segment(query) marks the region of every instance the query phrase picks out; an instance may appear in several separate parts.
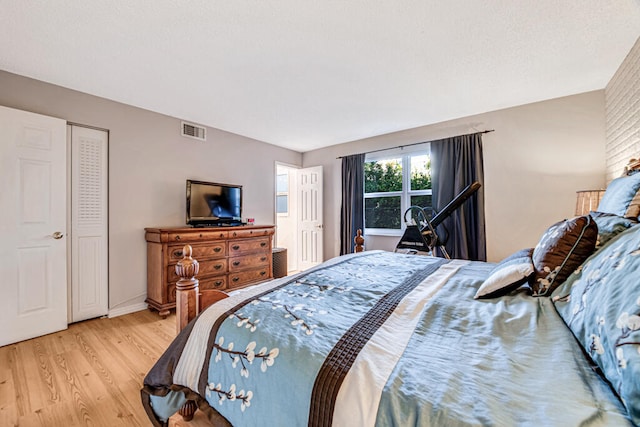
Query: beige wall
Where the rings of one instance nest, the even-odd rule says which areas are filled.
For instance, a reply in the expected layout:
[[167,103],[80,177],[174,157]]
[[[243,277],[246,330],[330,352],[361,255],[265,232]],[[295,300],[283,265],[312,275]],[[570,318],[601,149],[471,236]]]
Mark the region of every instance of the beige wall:
[[625,165],[631,157],[640,158],[640,37],[635,44],[605,89],[606,131],[606,166],[607,182],[620,175]]
[[181,226],[185,224],[185,180],[189,178],[244,185],[244,203],[243,216],[254,217],[258,224],[274,224],[274,181],[276,161],[294,165],[301,165],[301,154],[296,152],[208,127],[206,143],[179,136],[181,120],[0,71],[0,105],[61,118],[73,122],[110,130],[109,153],[109,306],[111,312],[126,312],[128,307],[140,307],[146,297],[146,248],[143,228],[158,226]]
[[[489,261],[497,261],[518,249],[534,246],[545,229],[554,222],[573,215],[577,190],[600,188],[604,185],[605,160],[604,155],[605,126],[604,120],[604,90],[581,94],[477,115],[304,153],[303,158],[304,167],[324,165],[325,198],[324,203],[325,235],[324,258],[328,259],[339,254],[341,174],[339,156],[430,140],[487,129],[496,131],[484,135],[485,186],[487,251]],[[367,236],[367,249],[394,249],[398,237]]]

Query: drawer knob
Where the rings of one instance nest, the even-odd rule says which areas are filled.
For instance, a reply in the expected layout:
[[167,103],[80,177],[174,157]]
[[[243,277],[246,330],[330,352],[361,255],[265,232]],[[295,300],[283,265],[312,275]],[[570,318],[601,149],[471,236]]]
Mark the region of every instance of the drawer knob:
[[268,244],[264,242],[263,242],[259,245],[262,247],[264,247]]
[[202,232],[200,235],[199,233],[199,237],[202,238],[203,236]]
[[233,264],[234,266],[238,266],[242,263],[239,261],[234,261]]
[[238,250],[240,248],[239,245],[235,245],[231,248],[234,250]]
[[260,260],[264,262],[265,261],[268,259],[265,257],[261,257]]
[[233,282],[237,282],[241,279],[240,278],[236,276],[237,277],[233,277],[232,280]]
[[213,267],[215,268],[213,269],[218,270],[222,268],[222,265],[220,264],[218,264]]
[[221,286],[223,283],[223,281],[219,280],[213,283],[215,284],[213,285],[217,286]]
[[261,271],[260,274],[262,276],[266,275],[266,271]]
[[181,240],[181,236],[180,235],[176,235],[175,238],[175,240],[179,241]]
[[174,256],[177,257],[182,257],[183,255],[183,251],[181,250],[175,250],[174,252]]
[[215,247],[214,249],[214,253],[215,252],[217,253],[221,251],[221,248],[219,247]]

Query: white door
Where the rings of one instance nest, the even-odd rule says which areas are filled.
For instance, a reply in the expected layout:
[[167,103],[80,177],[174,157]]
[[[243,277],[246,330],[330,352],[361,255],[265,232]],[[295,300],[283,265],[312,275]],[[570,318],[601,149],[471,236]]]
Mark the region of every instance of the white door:
[[67,325],[67,287],[66,206],[66,121],[4,107],[0,107],[0,237],[0,346],[65,329]]
[[71,321],[75,322],[102,316],[108,314],[108,175],[108,132],[75,125],[69,125],[68,132],[71,149],[71,232]]
[[323,262],[323,175],[322,166],[317,166],[298,170],[298,199],[300,204],[299,213],[300,217],[299,238],[299,268],[303,270]]

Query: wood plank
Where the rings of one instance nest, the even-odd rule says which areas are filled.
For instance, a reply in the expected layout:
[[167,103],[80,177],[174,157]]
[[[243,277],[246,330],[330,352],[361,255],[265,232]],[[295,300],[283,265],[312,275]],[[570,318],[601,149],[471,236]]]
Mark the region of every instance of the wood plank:
[[[150,422],[141,404],[140,393],[143,378],[175,336],[175,314],[162,319],[152,312],[146,310],[111,319],[95,319],[70,325],[68,330],[6,346],[0,348],[0,426],[69,427],[82,426],[149,426]],[[199,412],[193,421],[186,423],[177,415],[172,417],[169,424],[174,427],[202,427],[210,425]]]

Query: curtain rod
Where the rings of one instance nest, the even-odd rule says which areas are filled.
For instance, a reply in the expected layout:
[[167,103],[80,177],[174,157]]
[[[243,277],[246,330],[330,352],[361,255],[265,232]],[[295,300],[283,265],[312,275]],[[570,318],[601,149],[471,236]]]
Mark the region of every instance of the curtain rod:
[[[429,143],[438,140],[434,140],[430,141],[426,141],[408,144],[374,150],[362,153],[357,154],[368,154],[382,151],[391,150],[399,148],[402,149],[405,147]],[[452,138],[454,137],[471,135],[476,134],[483,134],[493,132],[496,130],[491,128],[490,130],[486,130],[478,132],[475,132],[467,134],[459,135],[451,137],[441,138],[440,139]],[[341,159],[348,156],[340,156],[335,159]]]

